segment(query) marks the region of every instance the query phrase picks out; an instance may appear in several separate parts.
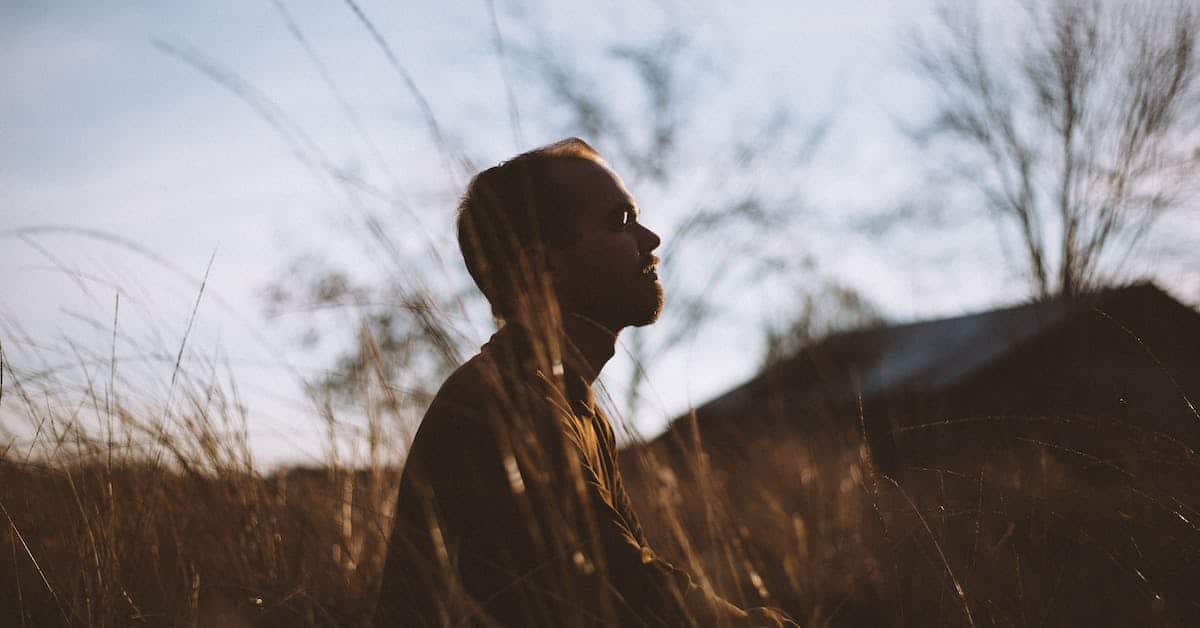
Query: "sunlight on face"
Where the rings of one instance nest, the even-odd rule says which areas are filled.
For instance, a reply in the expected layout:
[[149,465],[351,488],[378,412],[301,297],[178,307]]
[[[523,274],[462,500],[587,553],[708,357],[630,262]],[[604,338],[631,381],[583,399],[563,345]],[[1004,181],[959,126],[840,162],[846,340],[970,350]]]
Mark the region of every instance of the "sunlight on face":
[[562,304],[567,311],[585,315],[615,331],[625,327],[650,324],[657,319],[663,304],[663,290],[657,275],[658,258],[651,253],[662,242],[658,236],[639,222],[639,213],[636,202],[617,175],[601,163],[579,160],[564,160],[554,164],[551,171],[558,185],[570,190],[576,222],[577,238],[572,244],[549,253]]

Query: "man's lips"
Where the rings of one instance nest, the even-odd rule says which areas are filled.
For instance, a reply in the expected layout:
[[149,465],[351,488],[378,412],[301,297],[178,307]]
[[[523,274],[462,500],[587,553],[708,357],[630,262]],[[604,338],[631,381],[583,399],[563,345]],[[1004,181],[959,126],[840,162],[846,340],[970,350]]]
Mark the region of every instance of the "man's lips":
[[655,279],[658,279],[657,270],[659,259],[656,257],[651,256],[644,264],[640,273],[645,276],[649,276]]

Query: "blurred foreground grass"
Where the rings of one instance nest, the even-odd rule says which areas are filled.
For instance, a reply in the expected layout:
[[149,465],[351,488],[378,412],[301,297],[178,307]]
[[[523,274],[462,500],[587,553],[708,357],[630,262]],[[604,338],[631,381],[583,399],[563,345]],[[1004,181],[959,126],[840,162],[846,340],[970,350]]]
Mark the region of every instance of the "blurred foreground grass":
[[[1200,456],[1174,440],[1113,422],[1041,418],[1024,420],[966,421],[948,425],[950,448],[913,440],[900,482],[873,474],[866,448],[857,445],[852,431],[837,439],[762,433],[699,455],[696,440],[668,447],[665,440],[624,452],[627,482],[655,548],[740,604],[781,606],[808,625],[919,626],[1198,625]],[[191,458],[124,456],[104,443],[85,444],[68,417],[52,417],[56,427],[41,436],[60,439],[57,456],[19,460],[11,447],[0,464],[6,564],[0,571],[0,623],[17,626],[360,626],[372,610],[398,475],[394,468],[291,468],[263,476],[251,466],[233,436],[224,444],[172,443],[167,450],[194,452]]]

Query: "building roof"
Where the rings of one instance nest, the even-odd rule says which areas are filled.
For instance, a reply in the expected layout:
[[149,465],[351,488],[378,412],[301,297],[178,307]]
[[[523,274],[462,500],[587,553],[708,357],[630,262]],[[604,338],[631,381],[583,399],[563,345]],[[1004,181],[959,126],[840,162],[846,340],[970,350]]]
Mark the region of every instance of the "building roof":
[[1143,309],[1168,307],[1185,310],[1200,319],[1200,315],[1179,303],[1152,283],[1140,283],[1103,291],[1073,300],[1058,298],[943,319],[857,330],[833,335],[772,366],[745,383],[695,409],[698,424],[721,422],[722,418],[744,415],[748,409],[762,406],[769,394],[779,396],[785,405],[818,395],[828,398],[871,398],[898,390],[916,394],[930,394],[944,390],[1053,329],[1059,329],[1082,313],[1119,307]]

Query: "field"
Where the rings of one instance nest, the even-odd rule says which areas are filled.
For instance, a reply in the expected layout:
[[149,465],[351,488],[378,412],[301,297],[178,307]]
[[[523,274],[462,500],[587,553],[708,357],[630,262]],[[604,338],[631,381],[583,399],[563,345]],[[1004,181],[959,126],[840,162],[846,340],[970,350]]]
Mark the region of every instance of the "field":
[[[636,507],[656,549],[738,604],[782,607],[807,626],[1188,626],[1200,623],[1200,604],[1195,587],[1200,577],[1200,455],[1173,439],[1111,421],[1059,417],[960,421],[940,427],[934,440],[914,433],[903,443],[910,453],[897,479],[877,475],[854,430],[817,439],[777,433],[709,449],[691,432],[669,448],[660,443],[624,452],[623,464]],[[250,455],[237,436],[215,437],[226,417],[198,412],[182,421],[191,427],[148,448],[86,437],[81,418],[42,414],[47,455],[26,456],[11,446],[0,460],[0,502],[5,520],[5,566],[0,571],[0,617],[11,626],[363,626],[372,608],[399,472],[384,465],[286,469],[264,475],[249,463]],[[14,386],[2,401],[33,402]],[[113,420],[134,426],[138,421],[117,409]]]
[[[946,1],[740,7],[725,3],[466,3],[321,3],[293,10],[276,1],[148,10],[16,10],[10,51],[17,142],[1,173],[9,302],[0,302],[0,627],[366,627],[374,609],[407,442],[438,385],[499,315],[554,337],[572,317],[622,332],[606,409],[640,425],[659,386],[690,396],[693,380],[763,367],[754,409],[694,410],[656,440],[633,440],[620,455],[626,485],[654,550],[739,607],[777,606],[807,627],[1200,626],[1200,341],[1194,211],[1200,198],[1200,12],[1196,1],[1124,3],[1069,0],[1007,4]],[[271,433],[268,419],[329,432],[312,467],[266,467],[256,458],[250,427]],[[575,142],[569,165],[520,159],[502,179],[470,176],[537,142],[573,134],[604,150],[603,169]],[[1025,318],[994,311],[939,321],[895,322],[1019,296],[1030,298]],[[861,333],[859,339],[770,383],[768,376],[833,338]],[[234,345],[262,339],[266,354],[196,348],[237,322]],[[272,383],[234,375],[234,366],[293,377],[297,400]],[[211,284],[256,301],[261,321],[204,291]],[[268,279],[270,230],[291,258]],[[202,334],[193,325],[211,299],[225,315]],[[527,492],[510,447],[502,460],[514,493]],[[540,352],[543,377],[567,361],[558,346]],[[1187,294],[1187,305],[1150,284],[1118,287],[1141,276]],[[639,294],[641,316],[599,317],[599,310],[626,311]],[[668,307],[649,306],[660,269]],[[564,553],[581,572],[595,573],[584,552]],[[1078,299],[1087,318],[1054,311]],[[244,405],[239,386],[271,401]],[[284,365],[293,350],[310,366]]]

